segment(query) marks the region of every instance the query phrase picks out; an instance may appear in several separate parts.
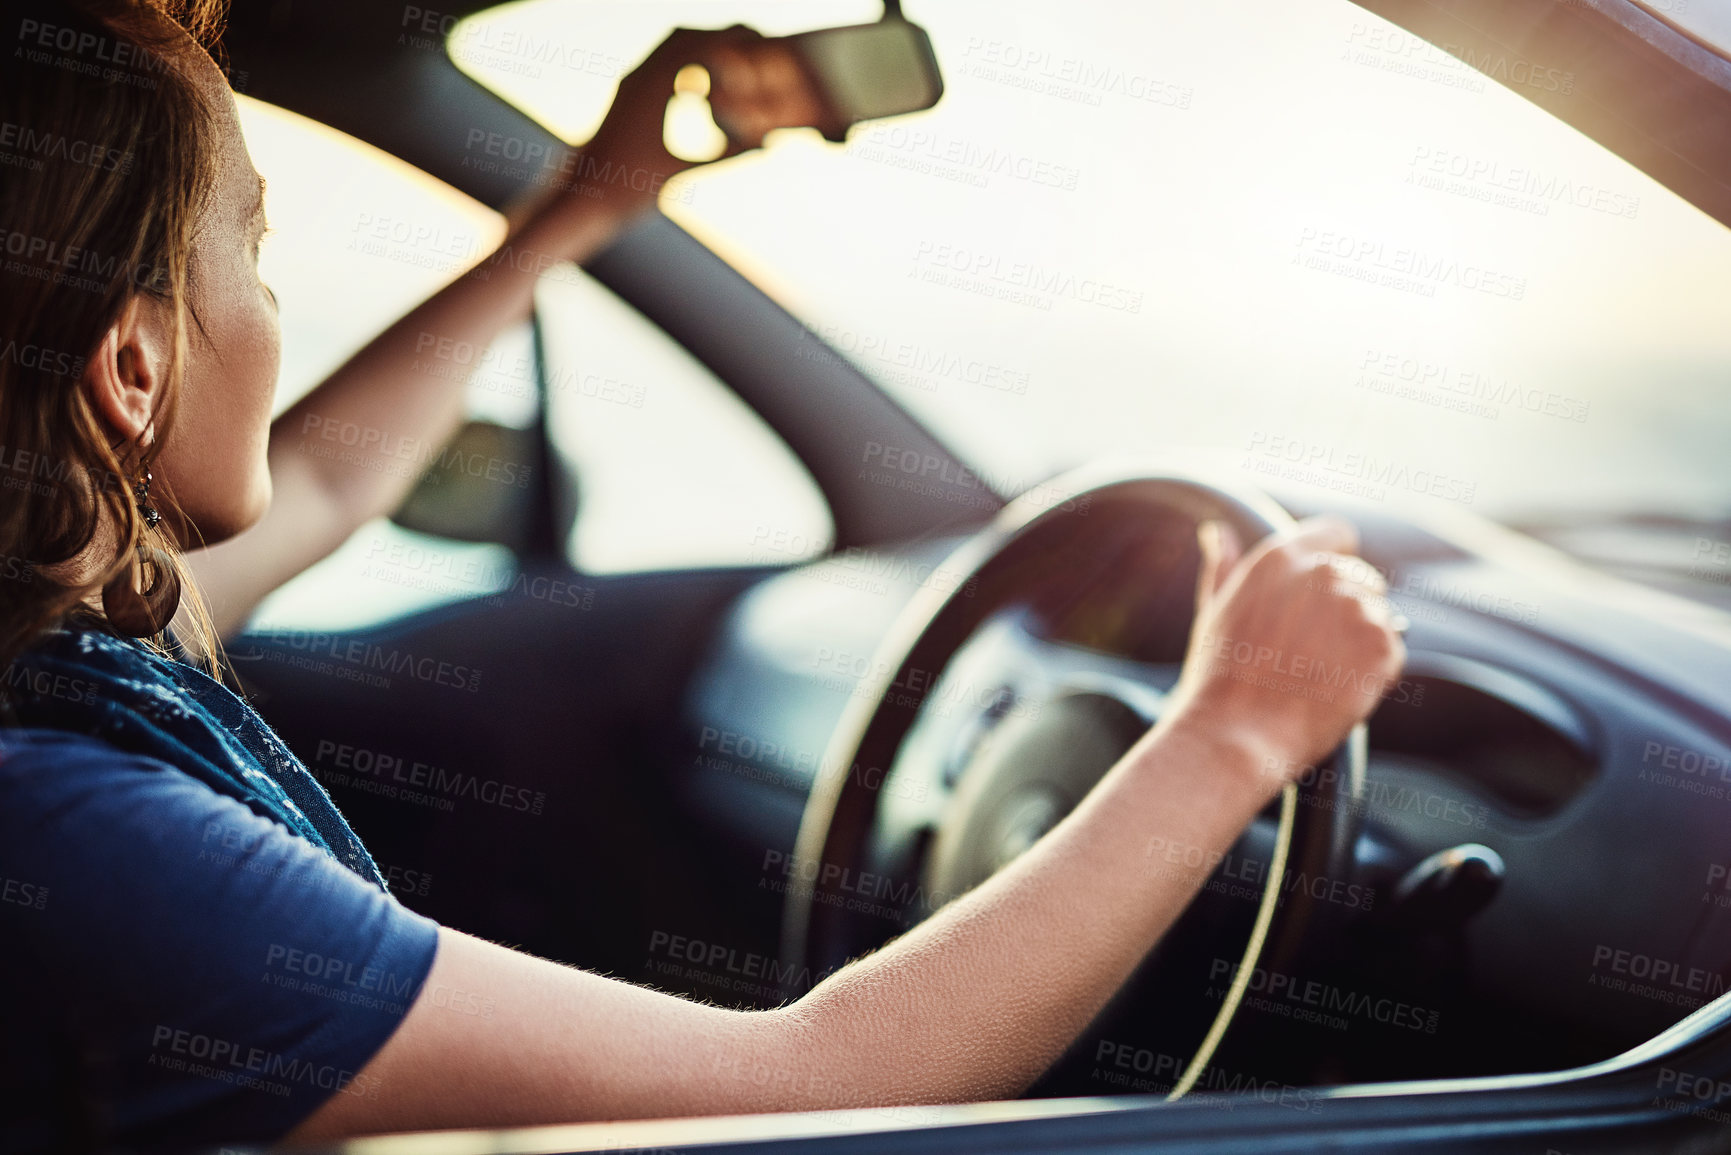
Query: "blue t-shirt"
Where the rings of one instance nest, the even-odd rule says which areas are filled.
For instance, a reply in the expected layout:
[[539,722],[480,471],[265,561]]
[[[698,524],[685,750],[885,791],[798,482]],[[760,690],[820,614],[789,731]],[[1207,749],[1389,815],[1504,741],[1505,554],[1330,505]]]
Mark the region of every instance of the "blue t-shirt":
[[307,839],[160,759],[124,751],[97,738],[46,730],[0,730],[0,1151],[94,1148],[149,1151],[279,1138],[334,1094],[375,1095],[360,1071],[391,1035],[428,975],[436,949],[436,924],[404,907]]

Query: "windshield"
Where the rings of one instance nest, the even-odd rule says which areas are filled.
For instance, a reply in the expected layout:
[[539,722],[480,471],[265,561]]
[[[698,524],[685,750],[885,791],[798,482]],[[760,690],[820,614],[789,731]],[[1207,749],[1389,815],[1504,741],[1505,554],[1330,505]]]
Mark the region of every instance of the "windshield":
[[[857,128],[845,147],[789,131],[764,151],[679,178],[664,209],[739,266],[955,446],[988,479],[1015,490],[1069,464],[1120,452],[1207,463],[1244,481],[1395,506],[1458,506],[1516,525],[1636,515],[1718,520],[1731,508],[1731,470],[1723,466],[1731,408],[1723,403],[1731,346],[1726,304],[1731,232],[1606,150],[1481,73],[1343,0],[1257,0],[1244,4],[1052,4],[1043,0],[949,0],[906,7],[931,33],[948,89],[933,111]],[[598,123],[620,64],[640,57],[674,22],[715,23],[714,5],[531,2],[490,12],[458,29],[451,50],[464,67],[573,140]],[[875,4],[729,4],[726,14],[773,33],[874,18]],[[1556,62],[1509,59],[1493,70],[1514,82],[1568,92],[1575,77]],[[614,62],[579,70],[571,59]]]

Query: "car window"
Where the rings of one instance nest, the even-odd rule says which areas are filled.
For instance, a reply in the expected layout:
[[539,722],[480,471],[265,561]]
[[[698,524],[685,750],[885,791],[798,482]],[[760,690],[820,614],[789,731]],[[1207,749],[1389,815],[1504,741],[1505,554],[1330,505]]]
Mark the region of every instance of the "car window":
[[[590,572],[727,564],[785,564],[828,547],[829,513],[814,483],[785,446],[755,415],[661,331],[569,265],[549,274],[542,287],[554,443],[580,484],[579,512],[569,555]],[[267,212],[272,228],[261,255],[261,275],[280,300],[284,357],[275,411],[284,411],[372,337],[500,241],[504,218],[416,168],[335,130],[268,104],[240,97],[243,130],[256,166],[267,181]],[[255,628],[347,629],[445,602],[494,593],[512,581],[515,559],[501,546],[458,542],[409,531],[384,518],[363,526],[339,550],[266,598],[252,621]],[[535,419],[531,328],[524,323],[466,359],[469,417],[518,428]],[[779,527],[773,540],[759,526]]]
[[[272,230],[261,248],[261,277],[278,297],[283,338],[276,412],[287,409],[368,340],[504,237],[503,217],[394,157],[314,121],[244,96],[238,98],[243,133],[255,165],[267,181],[266,209]],[[506,585],[512,573],[510,556],[502,547],[454,542],[413,533],[380,518],[363,526],[331,556],[287,583],[262,603],[251,624],[270,629],[345,629]],[[471,388],[471,410],[491,418],[520,424],[526,414],[497,389]]]
[[541,279],[536,296],[543,323],[550,396],[550,427],[554,445],[576,477],[578,514],[568,551],[571,562],[586,573],[599,573],[721,565],[789,564],[828,551],[834,529],[822,493],[785,443],[736,395],[660,329],[576,267],[568,266]]
[[[947,89],[931,112],[856,128],[845,146],[790,132],[763,151],[686,175],[686,194],[665,208],[833,342],[993,479],[1027,479],[1110,453],[1203,466],[1238,482],[1408,511],[1467,509],[1521,527],[1606,521],[1689,526],[1667,548],[1686,554],[1731,507],[1731,473],[1720,466],[1731,423],[1722,384],[1731,368],[1731,327],[1723,323],[1731,232],[1514,90],[1572,91],[1574,75],[1552,61],[1481,59],[1489,75],[1344,0],[1258,0],[1245,4],[1057,5],[1029,0],[950,0],[904,6],[931,34]],[[466,26],[469,43],[560,43],[581,36],[622,60],[640,57],[672,19],[716,23],[703,4],[639,5],[533,0],[482,14]],[[500,65],[469,67],[540,118],[577,133],[605,107],[606,83]],[[735,4],[726,14],[780,32],[839,20],[826,6]]]

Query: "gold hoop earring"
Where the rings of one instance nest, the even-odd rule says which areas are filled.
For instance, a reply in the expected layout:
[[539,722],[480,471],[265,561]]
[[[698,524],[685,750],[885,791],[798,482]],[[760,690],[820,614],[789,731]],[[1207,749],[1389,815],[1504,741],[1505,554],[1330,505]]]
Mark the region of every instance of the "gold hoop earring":
[[[137,558],[104,586],[102,593],[103,609],[109,624],[124,636],[135,637],[155,636],[165,630],[177,611],[181,595],[180,578],[167,553],[158,547],[147,545],[141,538],[137,551]],[[138,509],[147,529],[155,529],[161,521],[161,512],[148,502],[152,475],[147,469],[134,484],[133,490]]]

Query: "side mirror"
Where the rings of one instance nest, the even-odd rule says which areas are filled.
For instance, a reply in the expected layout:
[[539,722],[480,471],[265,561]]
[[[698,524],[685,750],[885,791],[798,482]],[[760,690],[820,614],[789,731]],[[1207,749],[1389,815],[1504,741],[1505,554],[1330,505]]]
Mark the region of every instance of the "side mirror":
[[546,483],[544,447],[537,428],[518,429],[482,421],[470,421],[434,456],[406,500],[390,518],[395,524],[414,531],[462,541],[501,544],[520,554],[526,553],[534,537],[536,510]]

